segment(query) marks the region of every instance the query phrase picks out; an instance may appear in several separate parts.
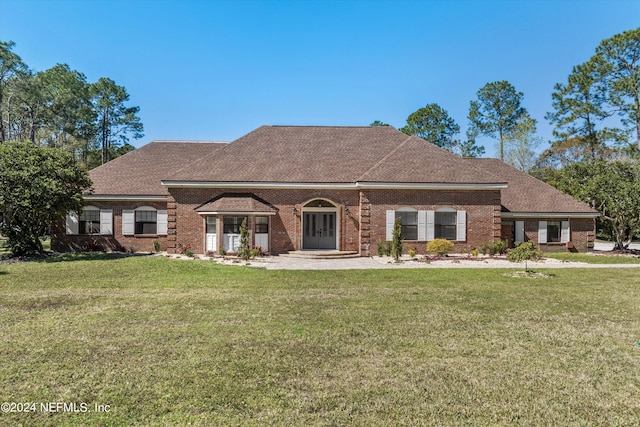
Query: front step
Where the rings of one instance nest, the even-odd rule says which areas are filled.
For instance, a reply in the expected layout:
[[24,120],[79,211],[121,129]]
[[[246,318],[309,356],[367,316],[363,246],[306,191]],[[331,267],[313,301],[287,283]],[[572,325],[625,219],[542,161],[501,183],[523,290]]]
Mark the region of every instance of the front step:
[[281,254],[279,256],[296,258],[315,259],[335,259],[356,258],[361,257],[359,253],[355,251],[348,251],[326,250],[306,250],[302,251],[291,251],[287,253]]

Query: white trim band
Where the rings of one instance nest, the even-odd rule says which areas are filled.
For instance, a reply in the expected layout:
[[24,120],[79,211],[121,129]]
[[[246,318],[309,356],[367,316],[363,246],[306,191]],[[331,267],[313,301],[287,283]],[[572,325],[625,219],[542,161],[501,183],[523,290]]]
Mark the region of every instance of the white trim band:
[[415,183],[371,182],[341,183],[298,183],[294,182],[290,183],[280,182],[221,182],[199,181],[177,181],[161,180],[162,185],[169,188],[246,188],[279,189],[332,189],[336,190],[345,189],[416,189],[427,190],[431,189],[438,190],[498,190],[507,188],[507,183]]
[[263,216],[272,215],[276,215],[276,212],[262,212],[256,211],[258,212],[238,211],[208,211],[204,212],[198,212],[199,215],[224,215],[228,216],[233,215],[243,216],[248,215]]
[[83,198],[88,201],[147,201],[151,202],[155,201],[160,202],[166,202],[169,198],[166,196],[140,195],[83,195]]
[[568,212],[564,213],[560,213],[556,212],[552,213],[546,212],[502,212],[502,218],[595,218],[601,215],[598,213],[572,213]]

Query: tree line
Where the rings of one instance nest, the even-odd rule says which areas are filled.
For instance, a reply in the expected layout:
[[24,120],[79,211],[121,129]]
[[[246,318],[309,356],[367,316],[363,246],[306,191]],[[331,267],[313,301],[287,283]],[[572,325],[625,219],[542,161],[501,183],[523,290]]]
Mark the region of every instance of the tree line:
[[28,141],[39,146],[58,148],[71,154],[72,158],[88,170],[134,149],[129,140],[143,137],[144,127],[138,115],[140,109],[136,106],[128,106],[130,97],[125,88],[116,84],[112,79],[104,77],[93,83],[88,82],[84,74],[71,68],[66,64],[58,64],[44,71],[32,71],[13,50],[16,43],[0,41],[0,143],[8,141]]
[[[553,185],[598,210],[602,214],[597,222],[600,236],[615,239],[617,247],[625,247],[634,236],[640,236],[640,93],[640,28],[615,35],[600,42],[591,58],[581,64],[574,66],[565,82],[556,84],[553,89],[551,103],[552,110],[544,116],[554,127],[552,140],[547,148],[536,156],[536,149],[544,142],[536,133],[536,122],[522,105],[523,94],[507,81],[489,82],[477,92],[476,99],[470,102],[466,140],[457,139],[460,127],[440,105],[432,103],[410,114],[401,130],[407,134],[418,136],[442,148],[465,157],[477,157],[485,153],[484,147],[475,144],[477,136],[486,136],[497,140],[500,159]],[[377,120],[370,125],[388,125]]]

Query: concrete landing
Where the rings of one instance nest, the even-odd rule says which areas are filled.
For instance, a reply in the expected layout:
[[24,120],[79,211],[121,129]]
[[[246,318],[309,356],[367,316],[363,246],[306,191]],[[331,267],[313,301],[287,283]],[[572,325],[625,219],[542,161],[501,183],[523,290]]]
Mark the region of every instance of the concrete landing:
[[358,258],[360,257],[359,253],[355,251],[322,250],[303,250],[301,251],[291,251],[285,254],[281,254],[278,256],[282,257],[310,259],[335,259]]

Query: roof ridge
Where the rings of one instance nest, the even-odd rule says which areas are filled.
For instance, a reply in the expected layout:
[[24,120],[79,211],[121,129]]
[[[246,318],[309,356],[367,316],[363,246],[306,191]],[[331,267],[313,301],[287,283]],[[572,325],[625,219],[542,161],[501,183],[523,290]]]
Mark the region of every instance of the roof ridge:
[[358,181],[362,180],[362,178],[366,176],[385,161],[404,145],[405,145],[407,141],[411,139],[412,135],[409,135],[409,136],[388,153],[384,156],[377,162],[363,173],[360,177],[358,177],[356,181]]

